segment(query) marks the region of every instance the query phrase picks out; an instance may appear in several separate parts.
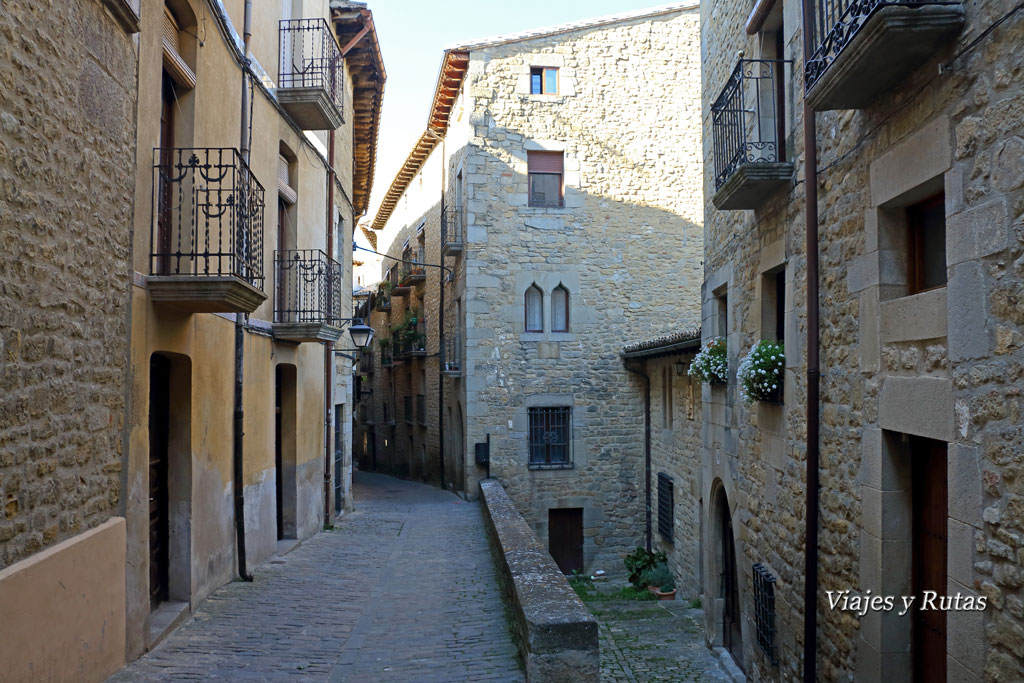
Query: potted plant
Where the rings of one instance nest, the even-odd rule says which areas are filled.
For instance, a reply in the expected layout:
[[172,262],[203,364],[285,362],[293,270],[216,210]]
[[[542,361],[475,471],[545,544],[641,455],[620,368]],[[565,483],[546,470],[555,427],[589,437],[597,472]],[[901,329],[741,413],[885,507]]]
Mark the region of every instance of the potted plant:
[[643,576],[643,581],[647,586],[649,591],[662,600],[670,600],[674,599],[676,588],[674,576],[668,566],[666,562],[660,562],[645,572]]
[[778,341],[762,340],[755,344],[740,363],[737,372],[742,397],[750,404],[755,400],[781,402],[781,396],[785,363],[784,345]]
[[727,343],[725,337],[716,337],[708,340],[694,358],[690,366],[689,374],[704,383],[715,384],[725,384],[728,379]]
[[652,552],[638,546],[624,558],[624,563],[628,573],[629,580],[635,588],[641,589],[648,585],[643,582],[643,573],[658,564],[666,561],[666,555],[662,552]]

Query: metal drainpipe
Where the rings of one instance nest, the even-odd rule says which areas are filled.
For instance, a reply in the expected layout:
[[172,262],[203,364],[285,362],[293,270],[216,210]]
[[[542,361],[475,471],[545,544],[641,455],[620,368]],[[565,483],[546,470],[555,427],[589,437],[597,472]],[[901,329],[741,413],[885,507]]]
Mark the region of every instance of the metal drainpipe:
[[[331,374],[333,354],[333,345],[330,341],[324,344],[325,447],[324,476],[324,526],[330,525],[331,516],[331,485],[332,481],[331,468],[332,463],[331,440],[332,382]],[[333,233],[334,211],[334,203],[333,199],[334,179],[335,131],[330,129],[328,136],[327,207],[327,221],[326,225],[328,258],[333,258],[334,237]]]
[[[819,464],[819,401],[820,379],[819,356],[819,288],[816,125],[815,114],[804,98],[803,109],[806,208],[805,217],[807,259],[807,382],[806,503],[804,623],[804,682],[813,683],[816,679],[816,646],[818,566]],[[805,68],[813,53],[811,29],[814,25],[814,15],[811,0],[803,0],[803,61]]]
[[652,469],[651,464],[651,419],[650,408],[651,402],[650,375],[630,367],[628,360],[624,365],[626,370],[643,378],[645,386],[644,393],[644,445],[645,467],[645,546],[648,552],[652,552],[652,531],[651,476]]
[[[443,245],[439,245],[440,262],[441,268],[438,269],[439,279],[439,303],[438,326],[439,352],[438,395],[439,399],[438,414],[438,436],[441,488],[447,490],[445,470],[444,427],[444,372],[443,363],[446,359],[444,327],[445,277]],[[445,144],[442,139],[441,146],[441,185],[442,219],[447,217],[444,207],[445,199],[445,187],[446,167]],[[441,231],[446,230],[442,224]]]
[[[243,441],[244,431],[243,385],[244,381],[244,336],[245,314],[236,312],[235,323],[235,372],[233,428],[233,473],[234,507],[239,577],[245,581],[253,581],[253,575],[247,571],[244,512]],[[249,77],[247,61],[242,73],[240,150],[244,160],[248,164],[250,156],[249,141],[249,130],[251,126],[251,112],[249,108]],[[247,60],[252,33],[252,0],[246,0],[244,7],[243,59]]]

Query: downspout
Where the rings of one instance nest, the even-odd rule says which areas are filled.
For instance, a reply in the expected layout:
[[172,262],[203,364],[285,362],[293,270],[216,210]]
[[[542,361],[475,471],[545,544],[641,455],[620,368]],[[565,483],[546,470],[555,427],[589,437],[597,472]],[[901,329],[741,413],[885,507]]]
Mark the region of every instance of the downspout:
[[[807,382],[806,502],[804,625],[804,682],[812,683],[816,680],[816,652],[818,564],[819,462],[819,401],[820,379],[819,356],[819,286],[816,123],[815,114],[804,97],[803,112],[805,170],[805,216],[807,267]],[[814,14],[811,0],[803,0],[803,62],[805,69],[813,53],[811,29],[814,25]]]
[[[447,350],[445,346],[444,324],[445,298],[445,277],[443,245],[439,245],[440,262],[441,268],[438,269],[439,279],[439,303],[438,326],[439,352],[438,395],[438,441],[440,457],[440,476],[442,489],[447,489],[445,471],[444,426],[444,372],[443,363],[446,359]],[[442,138],[441,144],[442,150],[440,159],[441,163],[441,197],[442,207],[444,207],[445,197],[446,158],[445,153],[445,143]],[[442,221],[446,216],[446,211],[442,210]],[[445,226],[441,226],[442,232]]]
[[[243,388],[244,374],[244,339],[245,313],[235,313],[235,368],[233,434],[233,474],[234,506],[239,575],[242,580],[252,582],[254,577],[247,571],[244,512],[243,442],[244,430]],[[251,112],[249,108],[249,73],[248,60],[249,48],[252,35],[252,0],[246,0],[244,8],[243,53],[244,64],[242,72],[240,150],[243,158],[247,165],[250,159],[249,138],[251,127]]]
[[[332,388],[333,384],[331,375],[333,354],[333,342],[326,342],[324,346],[324,411],[325,429],[324,494],[324,525],[329,526],[331,518],[331,492],[332,476],[331,469],[332,461],[331,434]],[[335,146],[335,130],[330,130],[328,134],[328,154],[326,218],[326,231],[327,255],[329,259],[333,259],[334,249],[334,168]]]
[[652,518],[651,473],[652,469],[651,460],[651,392],[650,388],[651,384],[649,374],[632,368],[627,360],[624,364],[626,370],[643,378],[644,382],[644,447],[645,469],[645,546],[648,552],[652,552]]

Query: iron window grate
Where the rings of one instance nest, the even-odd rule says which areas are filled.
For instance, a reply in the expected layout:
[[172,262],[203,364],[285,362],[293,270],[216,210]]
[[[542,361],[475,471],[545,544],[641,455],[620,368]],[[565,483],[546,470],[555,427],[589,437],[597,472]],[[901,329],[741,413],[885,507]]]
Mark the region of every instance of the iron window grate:
[[674,497],[674,487],[672,478],[664,473],[658,473],[658,531],[666,542],[674,544],[673,521]]
[[556,469],[573,467],[571,435],[571,407],[539,407],[529,409],[529,469]]
[[777,579],[760,563],[754,563],[753,568],[753,586],[757,642],[765,655],[773,665],[778,665],[777,650],[775,640],[775,602],[774,587]]

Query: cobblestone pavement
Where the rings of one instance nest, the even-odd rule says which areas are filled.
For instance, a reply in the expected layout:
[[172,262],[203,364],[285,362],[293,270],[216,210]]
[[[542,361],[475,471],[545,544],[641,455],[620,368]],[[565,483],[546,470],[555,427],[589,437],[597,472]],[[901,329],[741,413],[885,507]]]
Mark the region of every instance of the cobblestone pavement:
[[355,473],[356,511],[343,517],[335,530],[318,534],[288,554],[272,560],[256,570],[254,583],[232,582],[212,594],[187,621],[154,650],[109,679],[114,682],[204,680],[257,681],[272,680],[361,681],[523,681],[504,613],[478,503],[468,503],[440,489],[369,473]]
[[732,681],[719,667],[717,657],[704,645],[703,612],[681,601],[602,600],[588,602],[587,606],[599,621],[599,633],[601,653],[601,683],[622,682]]

